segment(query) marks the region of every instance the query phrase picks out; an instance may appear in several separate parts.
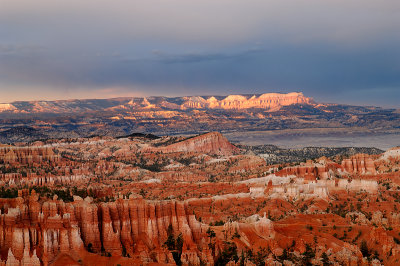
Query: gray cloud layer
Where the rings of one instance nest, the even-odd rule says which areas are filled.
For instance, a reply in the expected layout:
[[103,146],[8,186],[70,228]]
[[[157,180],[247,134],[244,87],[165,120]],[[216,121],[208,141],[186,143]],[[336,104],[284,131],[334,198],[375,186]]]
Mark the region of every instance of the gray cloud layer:
[[283,0],[209,0],[197,1],[175,0],[118,1],[92,0],[81,1],[25,0],[3,0],[0,9],[0,81],[1,101],[25,98],[107,97],[117,95],[143,95],[147,94],[168,95],[193,94],[258,93],[269,91],[285,91],[300,90],[321,100],[396,106],[400,95],[400,35],[397,30],[400,23],[400,2],[396,0],[379,1],[373,0],[356,0],[352,1],[336,0],[299,0],[295,1]]

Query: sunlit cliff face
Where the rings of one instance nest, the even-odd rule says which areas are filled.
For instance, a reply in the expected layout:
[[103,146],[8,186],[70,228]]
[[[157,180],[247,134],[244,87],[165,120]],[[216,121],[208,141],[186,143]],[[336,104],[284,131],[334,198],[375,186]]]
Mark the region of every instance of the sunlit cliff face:
[[270,110],[277,110],[284,106],[299,104],[314,105],[315,103],[312,98],[306,97],[300,92],[286,93],[288,94],[276,93],[266,93],[258,96],[230,95],[218,99],[213,96],[188,96],[176,98],[160,97],[140,98],[136,97],[130,98],[114,98],[106,100],[92,100],[88,99],[82,100],[35,101],[20,102],[22,101],[10,103],[0,104],[0,112],[23,113],[75,113],[93,111],[144,111],[143,114],[147,111],[155,110],[198,109],[234,109],[239,110],[252,108]]

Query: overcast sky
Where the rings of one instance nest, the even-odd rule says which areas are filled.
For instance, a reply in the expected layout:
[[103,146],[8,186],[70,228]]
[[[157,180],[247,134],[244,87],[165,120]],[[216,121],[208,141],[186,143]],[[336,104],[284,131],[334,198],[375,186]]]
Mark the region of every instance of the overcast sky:
[[390,0],[192,0],[106,0],[0,0],[0,102],[37,99],[101,98],[118,96],[178,95],[224,95],[228,94],[301,91],[319,101],[400,107],[400,0]]

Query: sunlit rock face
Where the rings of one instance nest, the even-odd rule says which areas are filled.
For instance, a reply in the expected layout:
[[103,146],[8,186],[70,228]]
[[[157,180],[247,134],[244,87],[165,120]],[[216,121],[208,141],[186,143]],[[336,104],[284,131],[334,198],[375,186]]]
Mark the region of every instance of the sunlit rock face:
[[274,93],[269,93],[263,94],[259,96],[254,95],[250,97],[241,95],[230,95],[221,100],[218,100],[214,97],[205,98],[200,96],[190,97],[185,97],[184,102],[181,106],[184,110],[185,108],[200,109],[206,108],[213,109],[244,109],[255,108],[272,110],[276,110],[283,106],[295,104],[314,104],[314,101],[310,98],[306,97],[301,93],[294,92],[286,94]]
[[279,109],[279,107],[284,106],[295,104],[312,104],[314,103],[312,99],[305,96],[301,93],[292,92],[294,93],[283,94],[275,93],[271,93],[263,94],[259,96],[246,97],[241,95],[230,95],[220,101],[216,101],[213,99],[207,101],[209,108],[234,109],[246,109],[250,108],[273,109]]
[[[175,99],[163,97],[154,101],[158,97],[142,98],[134,98],[102,100],[88,100],[83,104],[79,101],[70,100],[68,101],[37,101],[0,104],[0,112],[27,113],[75,113],[89,111],[98,111],[102,110],[115,111],[127,111],[131,110],[168,108],[169,109],[242,109],[255,108],[276,110],[280,107],[295,104],[315,104],[312,98],[306,97],[300,92],[285,93],[266,93],[258,96],[230,95],[218,99],[214,96],[208,97],[197,96],[181,97]],[[176,103],[176,99],[178,99],[179,104]]]
[[299,165],[292,167],[286,167],[275,174],[281,176],[287,176],[292,175],[304,178],[308,180],[327,179],[332,178],[337,171],[341,169],[340,165],[325,158],[321,158],[317,163],[311,160],[306,160],[308,161]]
[[390,149],[381,155],[380,160],[396,160],[400,159],[400,147],[396,147],[391,149]]
[[370,156],[363,154],[358,154],[348,159],[344,159],[342,162],[342,166],[345,171],[349,173],[370,174],[376,174],[376,170],[374,161]]
[[[16,262],[36,262],[40,260],[45,264],[53,260],[61,253],[71,253],[78,256],[86,250],[93,252],[108,252],[113,256],[129,255],[141,254],[143,261],[152,261],[150,253],[155,252],[163,255],[166,251],[163,245],[167,238],[169,233],[181,234],[187,250],[193,250],[192,254],[186,259],[190,261],[198,261],[201,255],[198,251],[198,245],[202,246],[205,242],[207,226],[197,221],[193,214],[189,213],[187,205],[182,202],[169,201],[161,202],[148,202],[140,199],[118,200],[116,202],[95,204],[88,198],[84,200],[77,198],[71,203],[66,203],[58,200],[39,203],[33,194],[28,200],[18,199],[16,208],[4,208],[5,213],[0,215],[0,239],[2,258],[6,259],[7,263]],[[172,263],[169,256],[163,257],[159,263]],[[10,205],[16,204],[16,200],[9,200]],[[169,227],[172,231],[168,233]]]
[[230,155],[239,153],[239,149],[233,145],[221,134],[217,132],[213,132],[204,134],[176,143],[167,146],[156,148],[153,147],[144,149],[145,152],[160,152],[165,153],[188,152],[198,152],[212,154],[226,155]]
[[0,112],[7,111],[11,111],[16,110],[15,106],[11,105],[13,104],[4,103],[0,103]]

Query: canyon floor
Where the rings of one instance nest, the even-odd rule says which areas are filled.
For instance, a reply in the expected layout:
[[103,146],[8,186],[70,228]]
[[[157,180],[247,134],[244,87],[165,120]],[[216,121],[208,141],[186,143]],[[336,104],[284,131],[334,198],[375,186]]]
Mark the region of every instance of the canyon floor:
[[0,265],[400,265],[400,148],[325,148],[283,149],[271,145],[259,146],[233,145],[223,134],[212,132],[193,136],[157,136],[149,134],[134,134],[123,137],[60,138],[0,145]]
[[351,128],[315,128],[276,130],[257,131],[257,130],[238,132],[233,131],[223,132],[224,134],[231,142],[250,145],[262,145],[266,143],[285,148],[323,147],[374,147],[385,150],[395,147],[400,145],[400,130],[396,129],[386,130],[373,130],[362,127],[355,127]]

